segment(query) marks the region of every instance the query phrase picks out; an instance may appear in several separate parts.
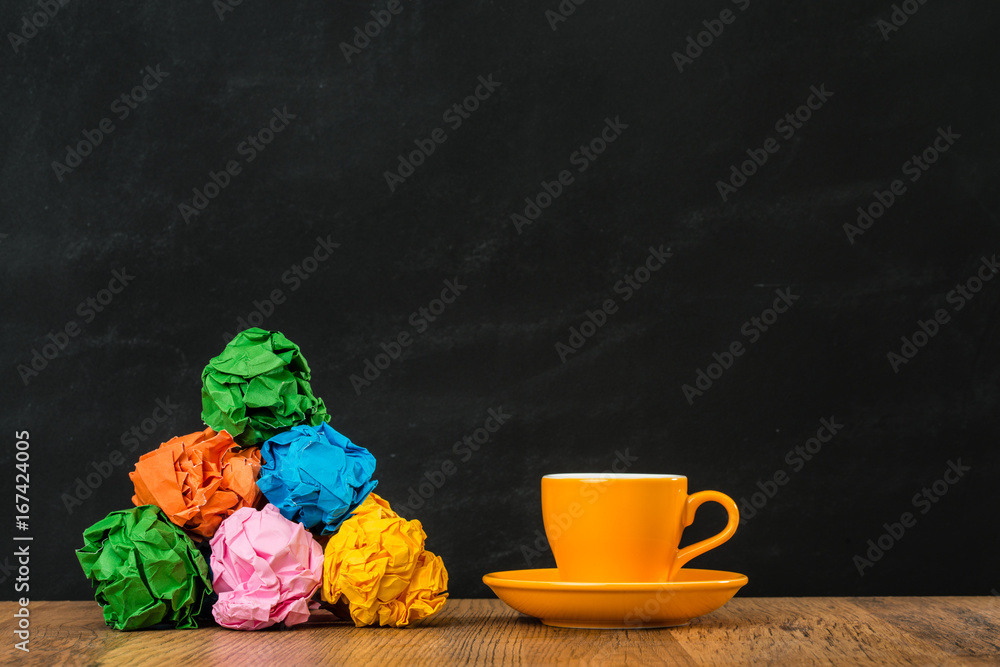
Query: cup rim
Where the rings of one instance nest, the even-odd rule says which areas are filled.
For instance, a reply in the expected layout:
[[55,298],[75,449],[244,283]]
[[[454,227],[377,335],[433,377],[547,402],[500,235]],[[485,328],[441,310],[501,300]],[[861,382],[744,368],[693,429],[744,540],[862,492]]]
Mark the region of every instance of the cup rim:
[[642,479],[686,479],[686,475],[664,473],[660,474],[654,473],[624,473],[603,472],[599,473],[557,473],[544,475],[542,479],[570,479],[594,481],[613,480]]

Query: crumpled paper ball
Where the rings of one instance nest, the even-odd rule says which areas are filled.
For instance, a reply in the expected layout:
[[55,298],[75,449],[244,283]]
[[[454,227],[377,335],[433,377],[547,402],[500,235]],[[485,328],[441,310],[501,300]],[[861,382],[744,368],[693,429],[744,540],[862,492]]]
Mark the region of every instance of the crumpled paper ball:
[[268,504],[260,512],[248,507],[238,510],[223,522],[211,542],[211,568],[214,588],[219,598],[212,610],[215,620],[224,627],[241,630],[259,630],[281,622],[288,627],[307,621],[310,615],[309,601],[322,583],[323,549],[302,525],[284,518],[275,506]]
[[327,543],[325,551],[322,599],[340,609],[346,606],[350,617],[358,627],[378,624],[384,626],[401,627],[439,612],[447,599],[448,575],[441,558],[424,549],[426,536],[419,521],[404,519],[394,512],[385,500],[373,492]]
[[204,431],[173,438],[156,449],[141,456],[130,476],[136,491],[131,501],[136,505],[152,504],[158,506],[173,523],[199,536],[208,538],[213,535],[223,519],[242,507],[255,507],[262,497],[255,481],[261,466],[259,450],[255,448],[234,452],[235,443],[227,432],[216,432],[209,428]]
[[315,426],[329,420],[324,401],[314,396],[309,380],[311,376],[310,369],[298,346],[279,332],[271,332],[254,327],[237,334],[220,355],[211,360],[202,372],[202,418],[208,426],[217,431],[226,430],[242,446],[254,446],[293,426],[304,424]]
[[95,598],[102,607],[106,624],[120,630],[134,630],[164,623],[180,628],[197,628],[195,617],[200,613],[204,600],[212,592],[208,564],[184,531],[171,522],[153,504],[113,512],[84,531],[84,546],[76,552],[84,572],[95,588]]
[[317,426],[297,426],[266,441],[261,448],[263,463],[258,485],[268,501],[276,506],[285,518],[302,523],[308,529],[321,527],[324,535],[335,532],[340,525],[377,485],[377,481],[371,479],[376,465],[375,459],[368,450],[353,443],[326,423]]

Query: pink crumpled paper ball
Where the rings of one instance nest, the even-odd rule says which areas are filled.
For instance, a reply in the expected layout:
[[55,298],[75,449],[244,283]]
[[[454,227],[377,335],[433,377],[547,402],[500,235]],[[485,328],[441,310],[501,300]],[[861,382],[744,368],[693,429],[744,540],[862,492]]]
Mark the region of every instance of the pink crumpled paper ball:
[[274,505],[268,504],[260,511],[247,507],[241,508],[223,521],[212,539],[210,564],[213,575],[213,587],[220,597],[213,607],[213,617],[222,627],[244,630],[259,630],[281,622],[287,627],[308,621],[310,611],[309,601],[322,583],[323,550],[302,524],[285,519]]

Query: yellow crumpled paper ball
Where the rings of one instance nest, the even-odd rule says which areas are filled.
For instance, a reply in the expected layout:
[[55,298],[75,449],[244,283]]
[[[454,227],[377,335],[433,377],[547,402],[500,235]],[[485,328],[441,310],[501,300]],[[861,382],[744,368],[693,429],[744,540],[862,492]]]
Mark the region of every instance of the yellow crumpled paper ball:
[[419,521],[402,518],[392,510],[387,501],[372,492],[330,539],[325,549],[322,600],[342,608],[346,606],[352,619],[357,627],[373,625],[400,627],[435,614],[443,607],[447,597],[447,573],[441,558],[424,549],[426,535]]

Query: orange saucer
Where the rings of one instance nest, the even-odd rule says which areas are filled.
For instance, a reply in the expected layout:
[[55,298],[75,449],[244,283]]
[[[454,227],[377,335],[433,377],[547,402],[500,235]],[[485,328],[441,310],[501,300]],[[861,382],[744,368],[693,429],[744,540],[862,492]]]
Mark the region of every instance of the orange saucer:
[[544,625],[573,628],[653,628],[685,625],[692,619],[714,611],[729,601],[748,580],[745,575],[723,571],[681,568],[672,582],[646,583],[582,583],[561,581],[557,568],[517,570],[487,574],[482,579],[504,603],[520,612],[538,618]]

